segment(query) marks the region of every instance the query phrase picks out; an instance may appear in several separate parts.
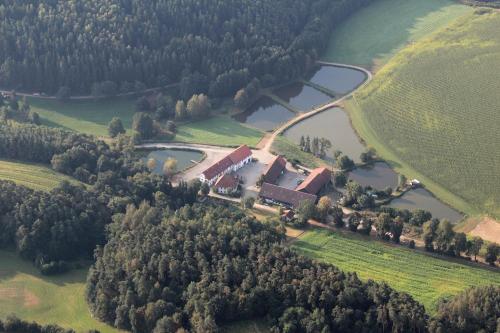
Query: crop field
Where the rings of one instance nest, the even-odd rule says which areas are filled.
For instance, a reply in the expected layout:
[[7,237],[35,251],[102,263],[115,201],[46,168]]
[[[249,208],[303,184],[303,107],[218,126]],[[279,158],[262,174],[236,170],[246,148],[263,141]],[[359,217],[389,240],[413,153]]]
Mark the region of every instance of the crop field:
[[7,160],[0,160],[0,179],[5,180],[9,180],[35,190],[48,191],[59,185],[61,181],[66,180],[75,183],[79,183],[78,181],[68,176],[59,173],[45,166],[37,164],[32,164]]
[[394,54],[408,44],[416,41],[426,35],[446,25],[451,21],[473,10],[469,7],[450,0],[420,0],[416,1],[400,0],[378,0],[352,15],[337,28],[333,31],[329,46],[323,58],[328,61],[365,66],[369,68],[374,66],[378,67],[389,60]]
[[353,100],[346,105],[354,125],[365,141],[374,146],[382,157],[392,161],[398,170],[410,177],[420,179],[437,196],[449,204],[470,215],[481,213],[489,214],[496,218],[500,218],[500,137],[498,111],[500,104],[500,95],[498,91],[498,73],[495,69],[500,68],[500,36],[497,31],[500,24],[500,13],[469,14],[447,27],[399,53],[377,74],[373,81],[355,94]]
[[23,319],[36,321],[44,324],[55,323],[65,327],[70,327],[80,332],[96,329],[103,333],[117,333],[118,331],[92,318],[84,298],[85,285],[87,270],[83,269],[73,271],[59,276],[51,277],[41,276],[36,270],[31,263],[21,260],[16,254],[0,250],[0,318],[4,318],[10,314],[14,314]]
[[384,281],[396,290],[408,293],[425,306],[427,312],[433,313],[440,298],[454,295],[471,286],[490,284],[500,284],[500,272],[480,268],[436,258],[405,248],[372,240],[364,236],[354,234],[345,235],[325,230],[316,229],[307,232],[293,243],[293,248],[303,254],[315,259],[332,264],[345,271],[356,272],[361,279],[372,279],[376,281]]
[[205,120],[188,123],[179,127],[175,140],[179,142],[205,144],[227,146],[238,146],[242,144],[247,144],[248,146],[255,147],[263,136],[263,132],[259,130],[243,125],[227,116],[222,115],[220,116],[215,116]]
[[135,114],[134,100],[127,98],[120,98],[97,100],[60,102],[55,100],[46,100],[34,98],[30,98],[29,101],[32,110],[37,112],[40,116],[43,124],[48,126],[59,127],[74,131],[81,132],[98,136],[108,136],[107,130],[108,124],[113,117],[119,117],[122,121],[124,126],[127,130],[131,129],[133,115]]

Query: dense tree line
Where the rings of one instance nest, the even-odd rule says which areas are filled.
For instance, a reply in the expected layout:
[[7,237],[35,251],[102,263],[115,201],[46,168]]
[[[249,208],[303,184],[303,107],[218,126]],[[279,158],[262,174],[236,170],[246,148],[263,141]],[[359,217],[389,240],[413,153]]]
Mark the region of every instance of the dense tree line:
[[95,316],[117,327],[139,332],[177,332],[185,330],[193,332],[215,332],[221,324],[237,320],[268,316],[275,332],[425,332],[426,316],[423,308],[408,295],[399,293],[382,284],[360,281],[355,274],[342,272],[329,265],[317,263],[295,253],[283,244],[284,233],[277,231],[276,225],[262,224],[233,208],[201,206],[186,206],[174,213],[143,204],[139,207],[129,206],[126,214],[115,217],[115,221],[109,228],[108,243],[96,251],[96,262],[89,272],[86,295],[91,309]]
[[329,38],[332,26],[350,13],[371,0],[263,0],[259,1],[249,0],[154,0],[150,1],[130,0],[79,0],[75,1],[55,0],[14,0],[0,3],[0,87],[4,88],[46,92],[67,98],[69,94],[111,95],[179,81],[182,98],[187,99],[195,93],[207,93],[213,96],[231,96],[254,78],[259,78],[265,85],[300,75],[311,66]]
[[[48,325],[41,325],[35,322],[29,322],[18,318],[13,316],[9,316],[4,321],[0,320],[0,333],[75,333],[75,331],[71,329],[65,329],[59,326],[50,324]],[[86,333],[100,333],[96,330],[91,330]]]

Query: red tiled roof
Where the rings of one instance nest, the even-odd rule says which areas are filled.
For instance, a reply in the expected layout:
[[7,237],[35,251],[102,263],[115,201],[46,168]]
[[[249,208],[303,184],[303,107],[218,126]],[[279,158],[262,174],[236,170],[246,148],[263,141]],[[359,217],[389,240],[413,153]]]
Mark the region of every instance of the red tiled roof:
[[238,184],[238,183],[237,179],[235,177],[226,174],[220,177],[215,184],[215,187],[218,188],[226,188],[224,189],[231,188],[229,189],[236,188]]
[[309,175],[296,189],[298,191],[304,192],[312,194],[317,194],[321,189],[326,184],[331,181],[331,171],[326,168],[317,168],[312,171]]
[[301,202],[306,201],[316,202],[317,196],[312,194],[292,190],[282,187],[267,183],[264,183],[261,187],[260,196],[264,198],[273,200],[277,202],[285,204],[295,208],[299,206]]
[[242,161],[252,155],[252,153],[249,147],[245,145],[243,145],[238,148],[222,159],[208,168],[202,173],[205,177],[208,180],[212,179],[229,168],[229,167]]
[[279,156],[277,156],[269,165],[267,169],[265,170],[264,175],[265,182],[273,184],[275,184],[281,173],[285,168],[286,166],[286,161],[283,157]]

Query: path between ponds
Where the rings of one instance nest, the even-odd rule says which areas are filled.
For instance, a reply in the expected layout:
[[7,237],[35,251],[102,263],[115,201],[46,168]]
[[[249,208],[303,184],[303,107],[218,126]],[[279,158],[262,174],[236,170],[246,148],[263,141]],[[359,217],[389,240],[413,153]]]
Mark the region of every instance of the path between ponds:
[[366,74],[366,80],[354,90],[338,99],[331,101],[308,112],[302,114],[290,120],[289,121],[273,131],[270,135],[265,135],[261,142],[256,146],[270,153],[273,144],[277,136],[280,135],[288,129],[298,123],[315,115],[336,106],[345,100],[351,97],[357,90],[361,88],[367,84],[371,81],[373,77],[372,73],[364,68],[357,66],[335,63],[330,62],[318,61],[317,63],[321,65],[325,65],[338,67],[349,68],[361,71]]

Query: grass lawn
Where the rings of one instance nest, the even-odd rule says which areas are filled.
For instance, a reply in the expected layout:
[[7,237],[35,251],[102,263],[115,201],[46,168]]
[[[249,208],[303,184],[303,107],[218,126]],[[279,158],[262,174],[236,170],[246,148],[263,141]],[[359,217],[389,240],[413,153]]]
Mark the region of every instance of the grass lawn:
[[4,318],[10,314],[14,314],[23,319],[36,321],[43,324],[53,323],[82,332],[92,329],[96,329],[103,333],[120,332],[92,318],[84,298],[87,269],[76,270],[60,276],[52,277],[41,276],[36,270],[31,263],[23,261],[14,253],[4,251],[0,251],[0,318]]
[[452,296],[471,286],[490,284],[500,284],[500,273],[484,269],[431,257],[413,250],[380,242],[356,234],[345,235],[325,230],[316,229],[307,232],[291,245],[301,253],[315,259],[335,265],[342,270],[356,272],[361,279],[370,279],[387,282],[390,286],[399,291],[407,292],[424,305],[428,313],[433,313],[439,298]]
[[119,117],[127,130],[131,130],[132,119],[135,112],[134,99],[126,98],[118,98],[99,100],[77,101],[71,101],[63,103],[55,100],[46,100],[34,98],[30,98],[29,101],[32,110],[37,112],[40,116],[43,124],[48,126],[59,127],[74,131],[81,132],[98,136],[108,136],[107,125],[114,116]]
[[263,135],[262,131],[243,125],[227,116],[221,115],[212,117],[208,119],[189,123],[179,126],[175,141],[189,143],[207,144],[225,146],[238,146],[246,143],[248,146],[255,147],[261,139]]
[[498,111],[500,100],[498,92],[498,71],[493,69],[500,67],[500,36],[497,31],[500,24],[500,12],[488,14],[469,14],[441,30],[403,50],[379,71],[372,82],[354,94],[354,98],[346,105],[354,126],[363,139],[373,146],[383,158],[392,161],[398,171],[412,178],[418,178],[439,198],[469,215],[484,213],[500,219],[500,139]]
[[326,162],[312,155],[301,150],[298,145],[292,142],[283,136],[282,135],[278,135],[272,145],[271,150],[273,154],[285,156],[287,160],[296,160],[300,161],[300,164],[308,168],[316,168],[326,164]]
[[416,1],[400,0],[378,0],[355,13],[332,32],[330,44],[322,60],[324,60],[370,67],[384,63],[399,50],[408,44],[413,42],[443,26],[452,20],[472,10],[471,8],[451,0],[420,0]]
[[79,183],[78,181],[68,176],[58,173],[46,166],[38,164],[33,164],[8,160],[4,160],[0,159],[0,179],[5,180],[9,180],[32,189],[36,190],[49,191],[60,184],[61,181],[66,180],[75,183]]

